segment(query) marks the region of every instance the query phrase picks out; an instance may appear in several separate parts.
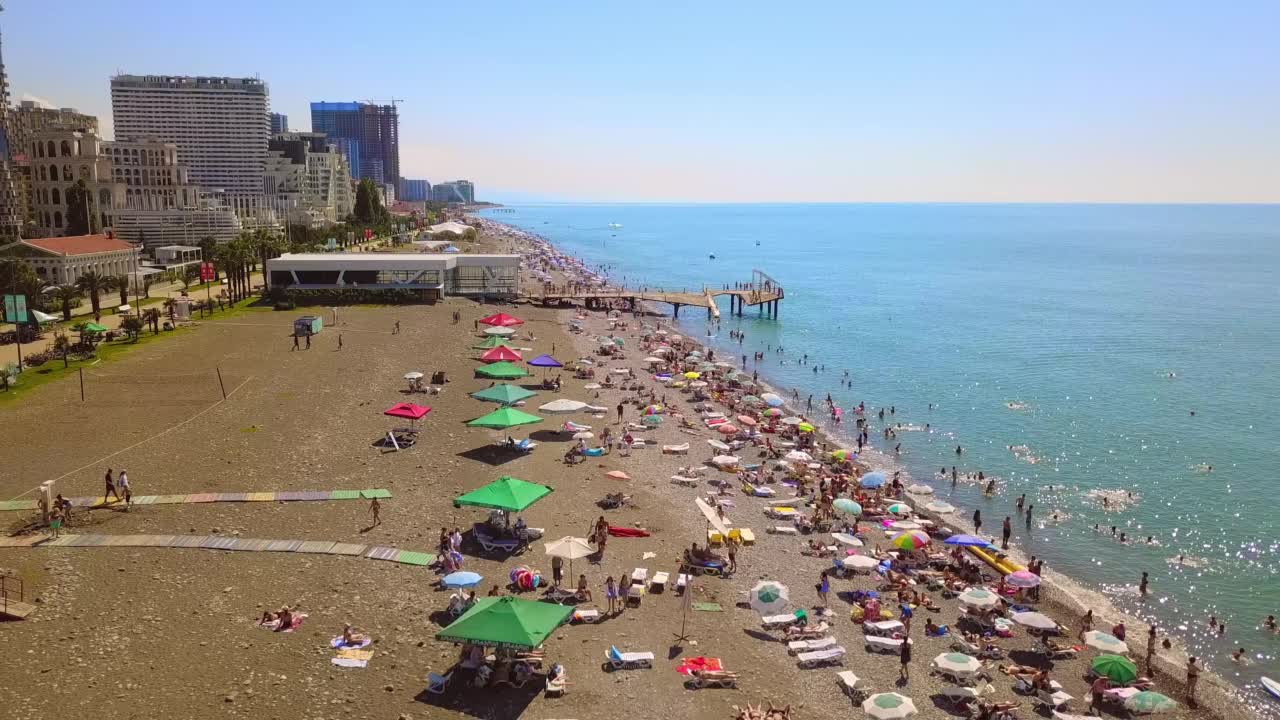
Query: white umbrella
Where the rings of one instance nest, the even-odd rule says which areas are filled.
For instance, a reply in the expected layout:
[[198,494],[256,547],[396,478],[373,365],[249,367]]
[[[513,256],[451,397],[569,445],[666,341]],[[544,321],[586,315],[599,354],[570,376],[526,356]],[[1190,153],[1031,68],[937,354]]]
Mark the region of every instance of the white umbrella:
[[784,404],[784,399],[774,393],[763,393],[760,397],[766,404],[772,407],[777,407]]
[[584,389],[589,390],[594,390],[601,389],[601,385],[597,383],[589,383],[591,384],[584,385]]
[[807,463],[811,462],[813,458],[809,453],[798,450],[791,450],[783,456],[787,461]]
[[718,511],[701,498],[695,498],[695,504],[699,509],[711,526],[724,537],[728,536],[729,530],[720,516]]
[[575,440],[580,440],[591,439],[595,437],[593,433],[589,431],[583,431],[575,433],[571,438]]
[[911,699],[898,693],[878,693],[867,698],[862,705],[864,712],[869,716],[878,720],[894,720],[918,714],[918,710]]
[[511,328],[503,327],[489,327],[484,332],[486,335],[508,337],[513,335],[517,332]]
[[899,520],[891,523],[890,528],[894,530],[904,531],[907,530],[916,530],[922,527],[919,523],[907,520]]
[[708,383],[700,380],[692,382],[689,385],[690,388],[700,388],[707,387]]
[[549,556],[568,559],[570,563],[570,580],[572,583],[572,564],[574,559],[583,558],[591,555],[596,551],[587,539],[570,536],[566,536],[558,540],[544,544],[545,553]]
[[643,362],[650,364],[665,362],[665,360],[661,358],[653,356],[644,358]]
[[831,534],[831,537],[839,543],[853,547],[859,547],[863,546],[863,542],[856,537],[850,534],[837,532]]
[[724,368],[731,368],[735,366],[732,363],[724,362],[718,362],[714,364],[715,367]]
[[789,598],[789,592],[786,586],[774,581],[763,580],[757,583],[749,592],[749,605],[761,615],[776,614],[785,609]]
[[787,425],[798,425],[804,421],[800,417],[792,416],[782,418],[780,422]]
[[1127,643],[1106,632],[1098,631],[1089,631],[1084,634],[1084,638],[1085,644],[1108,653],[1119,654],[1126,654],[1130,651]]
[[711,439],[706,441],[708,445],[717,450],[727,453],[731,451],[731,447],[722,441]]
[[877,567],[880,563],[875,558],[864,555],[850,555],[839,560],[843,567],[856,570],[866,570]]
[[1051,618],[1039,612],[1028,611],[1013,613],[1010,617],[1017,624],[1036,630],[1052,630],[1057,628],[1059,624]]
[[925,505],[925,509],[936,513],[943,514],[955,512],[956,508],[952,505],[948,503],[940,501],[934,501]]
[[966,674],[975,673],[982,669],[982,664],[977,658],[963,653],[954,652],[940,654],[931,661],[931,667],[953,674],[959,673]]
[[913,484],[907,488],[907,493],[926,495],[933,494],[934,490],[932,487],[922,484]]
[[957,599],[963,604],[979,608],[986,608],[995,607],[999,602],[999,597],[994,593],[984,588],[976,587],[970,587],[963,592]]
[[587,403],[569,399],[561,398],[539,406],[538,411],[549,414],[566,414],[578,412],[588,407]]
[[424,377],[424,373],[416,371],[406,373],[403,377],[407,380],[415,380]]
[[721,455],[713,457],[711,462],[716,465],[722,467],[727,467],[737,465],[739,462],[739,458],[735,456]]

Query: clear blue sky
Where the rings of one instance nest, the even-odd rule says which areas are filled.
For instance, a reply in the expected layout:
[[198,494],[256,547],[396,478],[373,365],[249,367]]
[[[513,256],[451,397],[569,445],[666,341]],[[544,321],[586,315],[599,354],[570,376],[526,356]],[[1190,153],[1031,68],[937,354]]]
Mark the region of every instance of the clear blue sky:
[[1280,201],[1280,2],[883,3],[514,3],[225,0],[213,4],[147,0],[37,2],[10,0],[0,22],[13,97],[32,96],[97,114],[110,126],[109,77],[116,73],[258,75],[269,83],[274,111],[288,113],[292,127],[309,129],[308,101],[401,99],[402,167],[407,177],[474,179],[483,198],[729,201]]

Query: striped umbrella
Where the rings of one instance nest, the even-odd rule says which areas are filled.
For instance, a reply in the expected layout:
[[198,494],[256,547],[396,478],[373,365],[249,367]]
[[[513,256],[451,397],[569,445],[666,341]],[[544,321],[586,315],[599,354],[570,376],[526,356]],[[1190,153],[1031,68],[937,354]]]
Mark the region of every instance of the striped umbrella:
[[865,713],[876,720],[894,720],[918,714],[918,710],[911,699],[900,694],[891,692],[875,694],[869,697],[864,701],[862,706]]
[[1153,714],[1171,712],[1177,708],[1177,703],[1170,698],[1160,693],[1152,691],[1142,691],[1128,698],[1124,704],[1125,708],[1137,714]]
[[896,515],[908,515],[913,512],[913,508],[908,503],[897,502],[899,503],[894,503],[888,506],[886,510],[890,513]]
[[969,606],[981,608],[987,608],[996,606],[999,602],[999,597],[990,591],[979,587],[971,587],[961,594],[958,598],[959,602]]
[[781,612],[787,605],[789,593],[785,585],[772,581],[760,581],[749,592],[749,603],[752,608],[762,615],[766,615]]
[[929,543],[930,539],[926,533],[918,530],[912,530],[893,535],[890,542],[894,547],[905,550],[915,550],[923,548]]
[[1100,631],[1090,631],[1085,633],[1083,637],[1085,644],[1108,653],[1119,655],[1127,654],[1130,650],[1127,643],[1108,633]]

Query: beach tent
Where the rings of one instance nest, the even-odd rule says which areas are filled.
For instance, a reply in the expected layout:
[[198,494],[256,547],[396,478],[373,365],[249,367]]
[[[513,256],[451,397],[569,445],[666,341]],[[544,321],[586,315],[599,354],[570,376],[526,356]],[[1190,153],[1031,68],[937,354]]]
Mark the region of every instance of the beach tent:
[[481,427],[495,429],[504,429],[516,426],[542,422],[543,418],[526,413],[510,407],[504,407],[465,423],[470,427]]
[[503,362],[512,362],[519,361],[523,359],[519,352],[507,346],[500,346],[485,351],[480,357],[481,361],[488,363]]
[[569,399],[561,398],[545,404],[538,408],[538,411],[549,414],[568,414],[582,411],[588,407],[586,403]]
[[471,347],[478,349],[489,349],[501,346],[515,348],[513,341],[507,338],[495,336],[490,336],[483,341]]
[[493,379],[513,379],[525,377],[530,374],[521,367],[508,361],[500,361],[477,368],[475,372],[477,376]]
[[572,606],[526,600],[510,596],[480,598],[471,609],[436,635],[437,639],[450,642],[509,648],[532,649],[539,647],[552,633],[572,616],[574,610]]
[[512,327],[522,325],[524,321],[505,313],[499,313],[480,319],[478,323],[493,327]]
[[384,411],[384,415],[411,420],[411,425],[416,427],[416,421],[424,417],[431,411],[430,407],[422,406],[411,403],[398,403]]
[[534,367],[549,368],[557,368],[562,367],[564,365],[549,355],[543,354],[527,362],[527,364]]
[[507,476],[504,476],[478,489],[459,496],[454,500],[455,507],[468,506],[499,510],[506,512],[521,512],[553,491],[550,487]]
[[514,335],[516,331],[509,327],[496,326],[487,328],[483,333],[490,336],[501,336],[506,337]]
[[956,534],[944,540],[944,544],[956,546],[962,546],[987,547],[993,544],[989,541],[973,535],[963,534]]
[[520,401],[537,395],[537,393],[508,383],[503,383],[469,394],[474,399],[489,402],[493,402],[505,405],[510,405]]

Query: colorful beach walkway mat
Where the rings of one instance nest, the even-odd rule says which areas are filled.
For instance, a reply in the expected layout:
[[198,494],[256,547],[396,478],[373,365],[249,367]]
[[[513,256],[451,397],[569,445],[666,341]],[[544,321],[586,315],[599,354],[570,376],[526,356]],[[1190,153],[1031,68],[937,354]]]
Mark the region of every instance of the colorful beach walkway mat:
[[[230,493],[210,493],[134,496],[131,502],[135,505],[186,504],[220,502],[282,502],[383,499],[393,497],[387,489],[366,489],[362,490],[293,491]],[[68,498],[73,507],[83,507],[94,508],[122,504],[116,499],[106,503],[101,496]],[[38,510],[39,506],[37,499],[0,501],[0,511]]]

